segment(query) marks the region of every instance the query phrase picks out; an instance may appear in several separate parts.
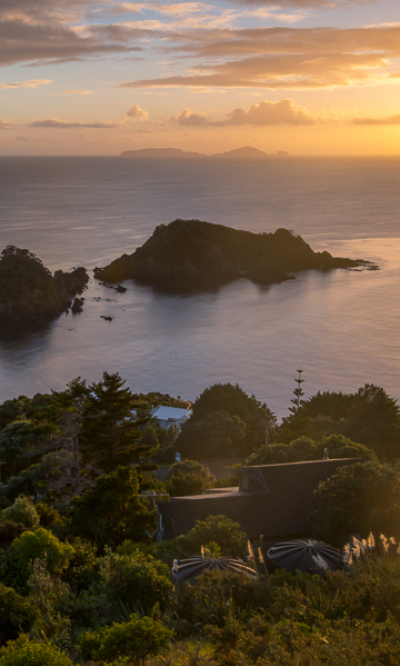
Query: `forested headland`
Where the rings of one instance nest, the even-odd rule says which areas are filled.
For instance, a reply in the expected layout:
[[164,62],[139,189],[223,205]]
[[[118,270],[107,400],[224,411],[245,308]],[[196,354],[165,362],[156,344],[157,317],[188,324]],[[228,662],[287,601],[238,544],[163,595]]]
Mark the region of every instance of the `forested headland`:
[[[238,385],[218,384],[205,389],[192,405],[184,400],[157,393],[133,394],[119,374],[104,373],[101,380],[88,385],[82,377],[72,380],[64,390],[7,400],[0,407],[0,666],[136,665],[233,666],[380,664],[397,665],[400,661],[400,559],[397,542],[400,536],[400,416],[398,404],[380,387],[368,384],[351,394],[324,391],[306,400],[300,373],[288,416],[280,425],[267,405],[246,394]],[[151,537],[157,523],[153,492],[161,499],[202,492],[205,487],[235,485],[236,471],[227,479],[215,479],[202,464],[203,458],[239,457],[243,466],[320,459],[328,449],[330,458],[360,457],[364,461],[343,467],[314,490],[320,506],[310,517],[310,535],[342,548],[342,534],[357,533],[360,537],[341,568],[324,578],[281,571],[269,572],[255,553],[263,552],[262,534],[254,544],[249,564],[258,574],[253,578],[229,572],[207,572],[191,584],[172,584],[170,571],[174,559],[199,555],[203,545],[209,556],[247,557],[246,537],[239,525],[222,516],[211,516],[175,540],[158,543]],[[193,409],[183,430],[161,428],[151,417],[151,410],[159,404]],[[159,466],[170,467],[164,483],[156,474]],[[174,463],[176,450],[182,453],[182,463]]]
[[302,238],[281,227],[273,233],[253,233],[203,221],[178,219],[167,225],[159,225],[148,240],[131,255],[124,254],[104,268],[95,268],[95,278],[111,282],[132,279],[164,291],[175,293],[214,289],[240,278],[245,278],[259,285],[268,285],[294,279],[292,272],[311,269],[324,270],[355,267],[369,264],[365,261],[331,257],[330,252],[314,252]]
[[39,258],[27,249],[21,249],[11,245],[1,251],[0,260],[0,321],[2,325],[9,324],[36,324],[56,317],[71,307],[73,312],[81,312],[84,299],[76,298],[72,301],[77,294],[81,294],[86,287],[89,280],[89,276],[83,267],[79,267],[68,273],[58,270],[52,275],[49,269],[44,266]]

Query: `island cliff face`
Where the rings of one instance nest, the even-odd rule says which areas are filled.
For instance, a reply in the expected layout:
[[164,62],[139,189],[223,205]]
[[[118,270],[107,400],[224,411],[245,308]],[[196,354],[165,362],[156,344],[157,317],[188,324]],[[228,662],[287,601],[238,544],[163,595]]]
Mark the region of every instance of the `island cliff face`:
[[104,268],[95,268],[95,278],[111,282],[116,282],[130,278],[144,284],[148,284],[167,292],[176,293],[215,288],[239,278],[246,278],[260,285],[267,285],[295,278],[287,272],[311,269],[328,270],[334,268],[347,268],[365,263],[360,260],[334,258],[327,252],[314,252],[304,240],[285,229],[279,229],[274,233],[257,234],[197,220],[177,220],[169,224],[158,226],[151,237],[131,255],[124,254]]
[[[0,265],[0,322],[10,324],[35,324],[58,316],[71,306],[71,300],[76,294],[80,294],[86,287],[89,277],[85,269],[81,267],[76,269],[69,273],[59,270],[55,272],[54,277],[50,272],[35,255],[28,250],[9,245],[1,252]],[[76,307],[75,311],[79,311]]]

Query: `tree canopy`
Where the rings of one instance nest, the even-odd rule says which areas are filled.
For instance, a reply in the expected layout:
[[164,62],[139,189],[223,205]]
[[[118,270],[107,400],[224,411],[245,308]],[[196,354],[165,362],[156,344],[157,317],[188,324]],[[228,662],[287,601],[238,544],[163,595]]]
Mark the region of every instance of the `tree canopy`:
[[400,533],[400,465],[380,464],[374,461],[343,466],[331,477],[325,481],[320,483],[314,493],[319,502],[319,508],[310,515],[314,535],[318,538],[332,544],[341,544],[353,532],[360,533],[362,537],[367,537],[370,532],[377,534],[388,534],[398,537]]
[[252,452],[265,442],[265,429],[267,424],[273,426],[276,422],[276,417],[265,404],[260,403],[254,396],[248,396],[239,385],[226,384],[216,384],[204,390],[198,399],[192,404],[192,415],[184,425],[176,443],[177,448],[183,455],[192,458],[231,456],[244,455]]

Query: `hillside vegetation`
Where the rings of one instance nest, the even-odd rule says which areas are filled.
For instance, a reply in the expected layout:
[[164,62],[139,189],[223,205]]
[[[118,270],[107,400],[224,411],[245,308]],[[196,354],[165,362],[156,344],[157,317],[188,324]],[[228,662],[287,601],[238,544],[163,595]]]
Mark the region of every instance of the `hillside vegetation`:
[[113,282],[131,278],[165,291],[176,292],[215,288],[240,278],[246,278],[260,285],[276,283],[295,278],[288,273],[308,269],[329,270],[335,268],[348,268],[367,263],[360,260],[333,257],[327,252],[314,252],[302,238],[283,228],[271,233],[258,234],[197,220],[184,220],[178,219],[166,225],[158,226],[151,237],[131,255],[124,254],[106,267],[95,269],[95,278]]
[[[241,525],[221,515],[207,516],[184,535],[159,543],[151,537],[157,523],[152,491],[163,501],[168,501],[165,490],[176,496],[216,483],[201,463],[187,460],[172,465],[165,486],[153,475],[157,458],[180,442],[149,419],[153,405],[188,406],[183,400],[160,394],[133,394],[119,375],[105,372],[101,381],[89,385],[79,377],[69,383],[65,391],[11,399],[0,405],[0,453],[2,480],[0,487],[0,666],[232,666],[397,666],[400,662],[400,462],[400,409],[382,388],[367,384],[354,394],[324,392],[302,401],[302,390],[295,388],[296,406],[280,427],[268,407],[233,384],[218,384],[205,390],[193,405],[191,432],[202,436],[208,447],[239,448],[244,456],[253,437],[255,450],[245,464],[254,464],[317,459],[326,446],[331,457],[362,456],[365,461],[343,466],[314,490],[319,506],[310,516],[310,533],[340,547],[343,534],[358,533],[361,538],[344,548],[343,568],[322,577],[268,569],[267,545],[261,534],[251,547],[248,563],[259,574],[254,578],[230,572],[205,572],[192,583],[173,584],[170,577],[172,561],[195,556],[213,557],[246,558],[246,537]],[[260,443],[266,423],[271,426],[271,443],[268,448]],[[218,437],[209,429],[210,414]]]

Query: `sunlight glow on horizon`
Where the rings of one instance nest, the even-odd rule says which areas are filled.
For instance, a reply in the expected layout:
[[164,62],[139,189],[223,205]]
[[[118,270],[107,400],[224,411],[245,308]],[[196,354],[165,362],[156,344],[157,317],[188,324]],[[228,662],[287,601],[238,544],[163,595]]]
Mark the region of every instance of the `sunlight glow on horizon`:
[[[330,8],[325,0],[259,0],[250,4],[240,0],[213,0],[209,2],[129,2],[90,0],[65,4],[59,0],[17,0],[0,8],[0,67],[0,155],[117,155],[124,150],[170,146],[210,154],[250,145],[271,154],[283,149],[292,155],[400,155],[400,102],[396,94],[400,79],[400,24],[395,0],[348,0]],[[7,22],[13,20],[15,34],[8,36]]]

